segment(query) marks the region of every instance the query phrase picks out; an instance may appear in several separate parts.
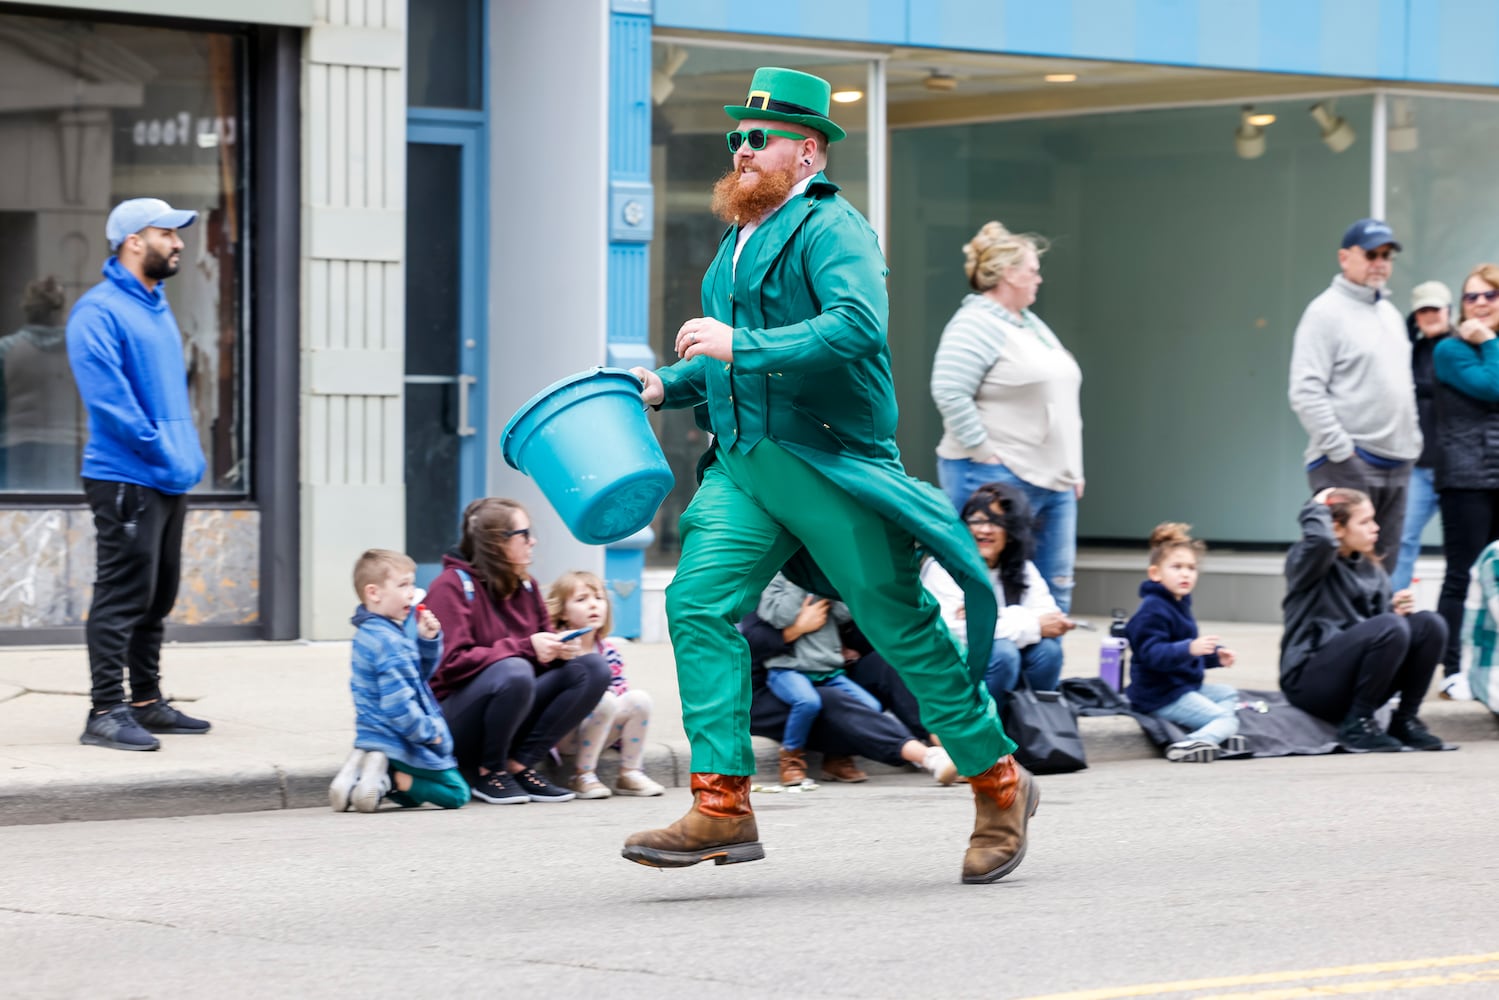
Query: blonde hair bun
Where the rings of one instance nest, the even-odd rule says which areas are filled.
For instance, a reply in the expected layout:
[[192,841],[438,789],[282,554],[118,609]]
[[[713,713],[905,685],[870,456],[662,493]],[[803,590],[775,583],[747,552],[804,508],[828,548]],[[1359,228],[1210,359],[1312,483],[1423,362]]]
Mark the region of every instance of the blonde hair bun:
[[1045,250],[1044,240],[1033,234],[1014,234],[998,221],[991,220],[983,225],[973,238],[963,245],[964,271],[970,285],[975,291],[982,292],[989,290],[999,283],[1006,270],[1021,263],[1027,252],[1040,256]]

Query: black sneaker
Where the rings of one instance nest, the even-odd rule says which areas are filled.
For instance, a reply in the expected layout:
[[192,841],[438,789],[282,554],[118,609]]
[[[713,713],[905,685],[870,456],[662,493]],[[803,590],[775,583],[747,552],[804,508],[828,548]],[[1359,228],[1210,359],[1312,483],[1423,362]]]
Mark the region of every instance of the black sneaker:
[[522,804],[530,801],[530,797],[517,782],[514,775],[502,770],[498,770],[480,777],[477,783],[471,789],[472,797],[494,804]]
[[162,698],[145,706],[132,706],[131,709],[138,724],[153,733],[168,734],[206,734],[211,728],[210,723],[186,715],[175,708],[168,699]]
[[1337,739],[1342,748],[1352,753],[1379,752],[1399,752],[1404,750],[1405,746],[1401,741],[1390,736],[1383,731],[1373,717],[1355,717],[1351,716],[1340,725],[1337,734]]
[[153,751],[159,749],[161,743],[139,725],[128,705],[119,704],[102,714],[89,713],[84,730],[80,737],[80,743],[127,751]]
[[1397,714],[1392,719],[1387,734],[1413,750],[1437,751],[1444,749],[1444,742],[1433,734],[1418,718],[1413,716],[1407,717]]
[[1249,748],[1247,738],[1241,735],[1235,734],[1224,739],[1220,745],[1220,758],[1228,759],[1252,756],[1252,752]]
[[1219,757],[1219,747],[1210,741],[1190,739],[1176,742],[1168,746],[1165,757],[1171,762],[1197,763],[1213,762]]
[[577,795],[572,791],[556,785],[532,768],[527,768],[513,775],[520,788],[524,790],[530,800],[536,802],[564,802],[574,799]]

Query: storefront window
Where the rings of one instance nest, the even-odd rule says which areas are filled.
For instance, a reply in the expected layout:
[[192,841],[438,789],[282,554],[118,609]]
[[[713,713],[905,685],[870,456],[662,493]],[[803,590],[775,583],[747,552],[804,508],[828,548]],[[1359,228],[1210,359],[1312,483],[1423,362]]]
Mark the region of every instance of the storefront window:
[[907,470],[932,482],[942,425],[928,390],[933,358],[943,328],[968,292],[962,247],[985,221],[997,219],[1014,231],[1038,233],[1049,243],[1036,310],[1076,357],[1081,367],[1087,497],[1079,509],[1079,535],[1093,540],[1143,539],[1162,518],[1190,518],[1202,537],[1277,544],[1295,530],[1294,512],[1306,494],[1300,455],[1307,438],[1285,402],[1292,335],[1303,309],[1337,274],[1336,247],[1348,224],[1368,214],[1372,97],[1346,96],[1335,105],[1357,136],[1350,148],[1331,149],[1308,114],[1309,101],[1259,102],[1256,110],[1275,115],[1263,154],[1251,159],[1235,154],[1239,107],[1205,106],[901,130],[891,133],[891,345],[901,416],[898,438]]
[[[656,205],[655,235],[650,249],[650,340],[659,365],[677,361],[673,346],[677,330],[685,320],[701,315],[701,282],[726,226],[710,212],[712,186],[732,165],[723,137],[731,124],[722,107],[744,101],[755,67],[769,65],[799,69],[828,79],[835,91],[861,91],[860,99],[833,105],[829,116],[848,132],[848,137],[831,148],[827,175],[856,208],[868,214],[868,106],[861,93],[867,85],[869,63],[865,60],[837,60],[825,54],[710,47],[658,41],[653,46],[652,178]],[[706,447],[706,435],[696,426],[691,410],[659,411],[652,419],[676,478],[676,487],[664,503],[655,524],[656,541],[648,556],[653,564],[674,564],[680,548],[677,520],[696,488],[695,466]]]
[[52,18],[0,15],[0,494],[68,494],[80,492],[79,467],[88,424],[68,367],[63,330],[68,312],[81,294],[98,282],[109,251],[104,238],[105,219],[114,204],[131,197],[156,197],[199,213],[198,223],[182,233],[186,244],[180,271],[164,286],[182,335],[194,415],[209,468],[197,492],[242,494],[248,490],[247,396],[240,275],[243,226],[242,39],[236,35]]

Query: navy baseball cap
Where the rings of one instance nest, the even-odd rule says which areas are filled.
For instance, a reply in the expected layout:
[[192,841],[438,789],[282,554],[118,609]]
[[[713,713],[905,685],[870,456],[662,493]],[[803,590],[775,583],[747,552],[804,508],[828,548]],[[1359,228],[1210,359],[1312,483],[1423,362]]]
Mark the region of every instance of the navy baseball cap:
[[106,236],[111,250],[116,250],[125,238],[148,227],[156,227],[166,229],[181,229],[192,225],[199,215],[196,211],[174,209],[164,200],[152,198],[138,198],[124,201],[112,210],[106,222]]
[[1345,232],[1340,247],[1345,249],[1357,246],[1367,251],[1386,245],[1392,245],[1397,252],[1403,249],[1388,224],[1382,220],[1367,218],[1356,222]]

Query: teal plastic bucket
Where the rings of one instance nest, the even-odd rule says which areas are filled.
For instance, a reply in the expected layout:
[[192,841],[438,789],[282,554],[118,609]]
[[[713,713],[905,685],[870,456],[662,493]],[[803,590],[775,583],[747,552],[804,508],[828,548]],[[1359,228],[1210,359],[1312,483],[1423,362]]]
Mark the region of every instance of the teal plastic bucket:
[[640,396],[642,382],[627,370],[598,367],[567,377],[542,390],[517,411],[504,428],[501,440],[504,461],[533,479],[575,537],[588,544],[607,544],[619,541],[648,526],[675,482],[672,472],[648,422]]

